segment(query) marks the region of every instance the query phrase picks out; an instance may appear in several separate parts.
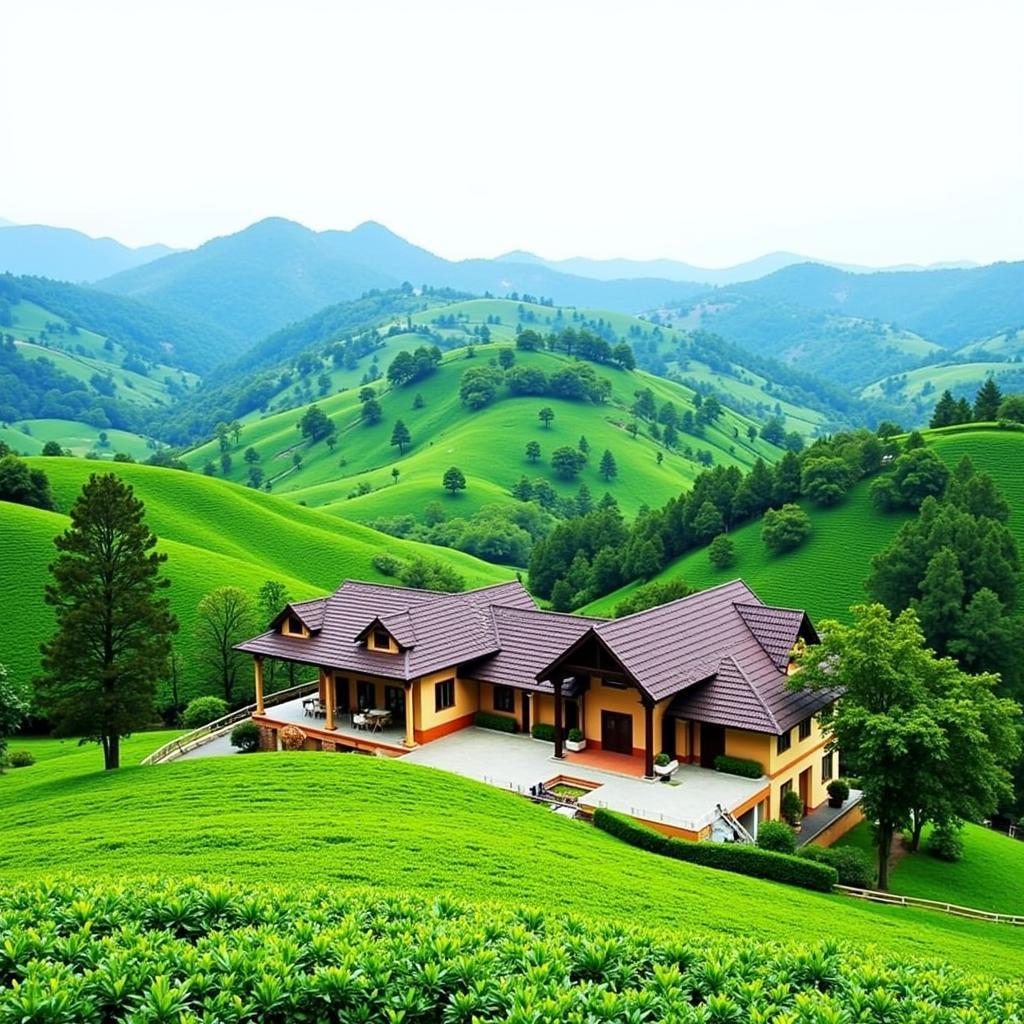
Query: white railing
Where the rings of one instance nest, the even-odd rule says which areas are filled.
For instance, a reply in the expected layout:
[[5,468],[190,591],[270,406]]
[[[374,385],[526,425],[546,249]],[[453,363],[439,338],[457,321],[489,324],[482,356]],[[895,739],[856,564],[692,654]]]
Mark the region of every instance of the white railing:
[[589,799],[586,804],[623,813],[635,818],[650,822],[656,822],[672,827],[687,831],[698,832],[705,827],[714,823],[719,817],[719,812],[716,810],[691,820],[676,818],[663,812],[632,806],[625,810],[620,806],[612,806],[602,799],[592,803]]
[[939,911],[956,916],[1009,924],[1017,926],[1024,926],[1024,915],[1010,915],[961,906],[946,902],[929,900],[886,892],[852,887],[836,884],[835,890],[852,897],[884,904],[905,906]]
[[[145,765],[152,765],[172,760],[226,733],[237,723],[251,717],[258,705],[252,703],[184,734],[168,742],[146,757],[141,763]],[[304,683],[267,695],[264,700],[264,707],[271,707],[305,695],[318,689],[318,681]]]

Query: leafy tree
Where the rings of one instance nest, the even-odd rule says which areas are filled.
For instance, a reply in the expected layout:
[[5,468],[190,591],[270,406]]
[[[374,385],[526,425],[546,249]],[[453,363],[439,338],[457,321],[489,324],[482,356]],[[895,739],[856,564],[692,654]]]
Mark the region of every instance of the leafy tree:
[[509,348],[501,348],[498,354],[498,362],[500,367],[504,370],[509,370],[515,362],[515,354],[513,350]]
[[910,609],[893,618],[881,604],[854,606],[851,626],[831,620],[821,623],[822,644],[810,647],[798,658],[799,671],[790,679],[790,687],[842,691],[842,699],[826,708],[821,717],[822,727],[860,779],[865,814],[876,822],[879,888],[887,890],[891,843],[897,830],[912,825],[917,839],[926,820],[947,823],[955,817],[980,818],[992,812],[1011,789],[1009,767],[1019,755],[1019,738],[1014,724],[1022,711],[1014,702],[993,696],[995,677],[963,673],[952,659],[939,658],[927,647],[915,613]]
[[414,399],[413,404],[413,409],[418,410],[424,408],[425,404],[424,398],[421,393],[417,393]]
[[407,586],[419,589],[443,592],[459,592],[465,589],[466,584],[463,576],[447,563],[418,556],[403,565],[399,572],[400,581]]
[[398,467],[394,466],[391,471],[391,475],[393,479],[393,484],[397,485],[400,475],[400,471]]
[[1019,423],[1024,423],[1024,395],[1013,394],[1006,397],[1000,404],[998,410],[998,419],[1004,421]]
[[71,526],[54,540],[59,554],[50,567],[52,581],[46,586],[45,600],[54,610],[57,630],[42,646],[42,673],[37,682],[37,701],[60,735],[81,735],[102,745],[106,770],[119,767],[120,738],[151,720],[156,682],[169,674],[170,637],[179,627],[166,598],[159,593],[171,584],[159,571],[167,556],[154,550],[158,539],[146,526],[144,505],[117,475],[92,475],[70,510]]
[[550,429],[550,425],[555,417],[554,411],[549,407],[544,407],[538,412],[538,416],[542,423],[545,429]]
[[249,638],[254,631],[254,614],[249,595],[238,587],[224,586],[208,593],[200,601],[197,608],[196,633],[199,662],[206,666],[210,676],[222,689],[224,700],[230,705],[234,704],[237,685],[247,659],[234,649],[235,645]]
[[47,442],[43,447],[41,453],[44,456],[52,457],[55,456],[63,456],[65,453],[59,442],[51,440]]
[[715,504],[711,500],[706,500],[701,504],[693,521],[694,534],[699,541],[706,541],[722,533],[725,527],[722,514]]
[[761,538],[767,547],[779,553],[794,549],[804,542],[812,531],[812,525],[809,517],[797,504],[786,504],[780,510],[770,509],[763,516]]
[[713,539],[708,549],[709,560],[716,569],[723,569],[732,565],[735,559],[735,546],[731,539],[725,534],[720,534]]
[[964,600],[965,587],[957,556],[951,547],[941,547],[930,560],[920,585],[921,597],[912,601],[912,606],[916,609],[921,626],[929,641],[940,654],[946,654],[950,640],[956,637]]
[[7,746],[8,737],[17,732],[29,711],[29,703],[27,697],[14,685],[5,666],[0,663],[0,774],[2,774]]
[[780,506],[787,503],[793,502],[800,496],[802,469],[799,457],[793,451],[788,451],[775,466],[773,491],[771,504]]
[[541,448],[539,442],[532,440],[527,443],[525,451],[527,459],[531,463],[536,463],[539,459],[541,455]]
[[443,486],[453,497],[458,491],[466,489],[466,479],[462,471],[458,468],[453,466],[446,470],[443,476]]
[[665,447],[669,449],[674,449],[678,442],[678,433],[674,425],[670,423],[664,426],[663,438]]
[[298,426],[304,438],[309,438],[314,443],[323,439],[335,431],[334,424],[317,405],[313,403],[299,420]]
[[556,474],[564,479],[574,479],[582,470],[586,463],[586,456],[577,449],[570,446],[561,446],[552,453],[551,464]]
[[45,472],[39,469],[30,469],[26,463],[14,455],[8,454],[0,458],[0,501],[9,502],[49,510],[54,509],[55,505],[50,488],[49,480]]
[[230,452],[226,451],[222,451],[220,457],[220,462],[222,474],[225,477],[229,475],[232,467],[232,458]]
[[517,500],[525,502],[532,500],[533,496],[533,487],[529,479],[523,474],[519,480],[512,488],[512,494]]
[[635,402],[632,409],[634,415],[646,420],[655,420],[657,413],[654,394],[651,388],[642,388],[635,392]]
[[390,441],[390,446],[398,446],[400,451],[400,455],[404,455],[405,447],[411,444],[411,436],[409,430],[401,419],[396,420]]
[[547,393],[549,388],[548,378],[544,371],[536,367],[526,366],[517,366],[506,372],[506,382],[511,393],[519,395],[542,395]]
[[636,363],[634,353],[632,348],[627,342],[620,342],[612,349],[612,357],[619,365],[623,370],[631,370],[635,369]]
[[852,483],[850,470],[847,464],[842,458],[825,456],[813,457],[808,456],[802,465],[801,485],[803,493],[816,504],[824,506],[834,505],[842,498]]
[[980,422],[985,421],[991,421],[997,419],[999,407],[1003,399],[1002,392],[992,376],[989,376],[978,390],[975,397],[973,409],[973,419]]
[[461,400],[473,410],[478,410],[484,407],[494,399],[500,382],[500,376],[497,370],[489,366],[476,366],[465,371],[461,379],[459,392]]
[[257,449],[251,446],[244,452],[244,460],[247,464],[254,465],[261,461],[261,456]]
[[778,417],[772,417],[763,424],[760,431],[762,439],[772,444],[780,447],[784,445],[786,432],[784,421]]
[[934,428],[960,424],[971,421],[972,417],[971,406],[963,399],[956,401],[947,388],[942,394],[934,409],[929,426]]
[[694,588],[681,579],[676,579],[670,581],[649,583],[639,587],[629,596],[616,605],[614,615],[618,618],[686,597],[695,592]]
[[371,397],[362,403],[361,412],[361,419],[366,426],[370,426],[374,425],[380,421],[382,417],[382,408],[376,398]]
[[939,497],[945,490],[950,474],[944,462],[932,451],[926,448],[918,448],[900,455],[893,464],[891,473],[874,481],[871,487],[871,498],[881,510],[891,510],[907,508],[918,509],[927,496]]

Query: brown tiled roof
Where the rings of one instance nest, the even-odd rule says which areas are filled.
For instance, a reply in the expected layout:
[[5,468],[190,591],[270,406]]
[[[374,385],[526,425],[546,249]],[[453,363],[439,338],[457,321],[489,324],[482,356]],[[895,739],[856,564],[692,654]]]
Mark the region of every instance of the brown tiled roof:
[[[836,694],[788,691],[785,670],[790,650],[799,635],[817,639],[803,611],[766,607],[742,581],[737,580],[615,621],[541,611],[518,581],[455,595],[347,581],[331,596],[290,606],[314,633],[309,639],[284,636],[272,630],[237,646],[240,650],[355,673],[365,673],[406,680],[460,665],[470,678],[551,693],[551,679],[568,652],[589,637],[597,639],[641,690],[657,702],[674,696],[669,712],[699,721],[778,734],[827,704]],[[357,641],[377,621],[395,637],[403,651],[395,655],[370,651]]]

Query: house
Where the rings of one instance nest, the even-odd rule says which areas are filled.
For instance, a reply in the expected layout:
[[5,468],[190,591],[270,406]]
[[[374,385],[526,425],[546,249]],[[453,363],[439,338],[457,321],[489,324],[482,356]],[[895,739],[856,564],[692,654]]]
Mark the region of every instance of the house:
[[[795,788],[809,811],[826,801],[826,785],[835,773],[837,753],[828,750],[816,716],[836,695],[787,688],[794,648],[819,639],[805,611],[766,606],[742,581],[736,580],[621,619],[609,620],[539,610],[522,584],[512,582],[452,595],[348,580],[331,596],[286,605],[264,633],[238,646],[255,657],[256,709],[254,717],[271,740],[291,718],[263,702],[263,658],[281,659],[314,667],[319,671],[319,702],[325,719],[301,723],[309,746],[325,749],[360,749],[398,756],[470,726],[479,712],[508,719],[508,729],[528,733],[536,722],[553,726],[553,757],[566,761],[565,736],[579,729],[588,742],[584,754],[567,754],[574,766],[599,755],[602,767],[651,780],[661,751],[683,764],[712,768],[722,754],[758,762],[764,773],[740,805],[726,809],[746,821],[777,817],[783,793]],[[367,709],[388,709],[393,728],[370,733],[350,727],[354,716]],[[710,830],[702,825],[691,830],[704,839]]]

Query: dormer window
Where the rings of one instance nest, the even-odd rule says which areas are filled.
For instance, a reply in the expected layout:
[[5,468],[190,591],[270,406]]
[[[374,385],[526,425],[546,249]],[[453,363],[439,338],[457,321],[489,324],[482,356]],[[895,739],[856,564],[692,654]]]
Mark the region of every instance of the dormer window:
[[391,652],[393,649],[390,634],[382,628],[379,627],[374,629],[370,635],[370,644],[371,648],[378,651]]
[[285,635],[302,636],[308,635],[305,627],[301,620],[296,616],[291,614],[284,619],[282,626],[282,631]]

